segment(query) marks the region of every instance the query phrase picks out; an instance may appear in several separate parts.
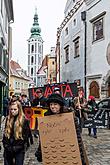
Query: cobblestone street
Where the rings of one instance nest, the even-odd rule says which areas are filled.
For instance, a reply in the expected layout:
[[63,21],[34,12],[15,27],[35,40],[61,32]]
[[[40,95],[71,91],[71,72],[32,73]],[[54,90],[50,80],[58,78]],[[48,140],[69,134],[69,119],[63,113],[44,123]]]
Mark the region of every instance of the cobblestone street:
[[[82,134],[84,142],[88,157],[89,161],[89,164],[92,165],[110,165],[110,130],[106,129],[98,129],[98,133],[97,134],[98,138],[96,139],[92,137],[89,137],[88,134],[87,129],[84,129],[83,134]],[[41,163],[38,163],[35,156],[34,157],[35,150],[37,146],[37,139],[34,139],[34,145],[31,146],[27,152],[25,157],[25,161],[24,165],[41,165]],[[0,165],[3,165],[3,147],[2,150],[0,153]]]
[[87,153],[89,160],[90,165],[110,165],[110,130],[106,129],[98,129],[97,137],[98,135],[97,139],[96,139],[92,137],[88,136],[88,133],[86,129],[83,133],[83,137],[84,143],[85,144]]

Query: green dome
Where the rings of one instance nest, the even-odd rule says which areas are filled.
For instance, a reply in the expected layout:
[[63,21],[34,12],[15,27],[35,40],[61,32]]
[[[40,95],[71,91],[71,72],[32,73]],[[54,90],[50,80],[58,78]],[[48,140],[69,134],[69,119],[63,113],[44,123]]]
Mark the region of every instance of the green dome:
[[40,36],[41,31],[41,27],[40,29],[38,21],[38,16],[36,12],[34,16],[34,20],[33,27],[31,29],[31,36]]

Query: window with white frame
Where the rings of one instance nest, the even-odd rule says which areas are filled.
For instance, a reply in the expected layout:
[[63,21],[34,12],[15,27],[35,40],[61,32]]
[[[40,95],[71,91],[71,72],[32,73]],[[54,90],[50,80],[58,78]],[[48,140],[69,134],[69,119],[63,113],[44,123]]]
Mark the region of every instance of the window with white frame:
[[68,63],[69,61],[69,45],[64,48],[65,52],[65,63]]
[[103,18],[101,18],[93,22],[93,42],[101,39],[104,37],[103,32]]
[[73,41],[74,43],[74,58],[79,57],[80,54],[79,49],[79,37],[78,37]]

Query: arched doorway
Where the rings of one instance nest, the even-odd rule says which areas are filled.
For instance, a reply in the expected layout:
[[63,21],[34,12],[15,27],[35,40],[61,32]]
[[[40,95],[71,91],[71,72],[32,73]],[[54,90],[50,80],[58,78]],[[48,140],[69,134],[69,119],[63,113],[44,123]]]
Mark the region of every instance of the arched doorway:
[[96,81],[92,81],[90,85],[90,89],[89,87],[90,93],[89,91],[90,95],[91,95],[95,97],[96,98],[100,98],[99,91],[99,86],[97,82]]

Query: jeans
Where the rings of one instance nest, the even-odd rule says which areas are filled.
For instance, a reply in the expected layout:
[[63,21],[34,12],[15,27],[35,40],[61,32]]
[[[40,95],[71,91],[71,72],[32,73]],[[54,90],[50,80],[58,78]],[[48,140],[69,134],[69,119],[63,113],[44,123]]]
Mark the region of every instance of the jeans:
[[[12,153],[5,151],[4,152],[4,165],[23,165],[24,159],[25,154],[24,151],[16,152],[18,153],[12,152]],[[15,162],[16,163],[13,163],[13,159]]]
[[[97,133],[97,128],[93,128],[93,133],[95,136]],[[89,134],[90,135],[91,134],[91,130],[92,128],[88,128]]]

